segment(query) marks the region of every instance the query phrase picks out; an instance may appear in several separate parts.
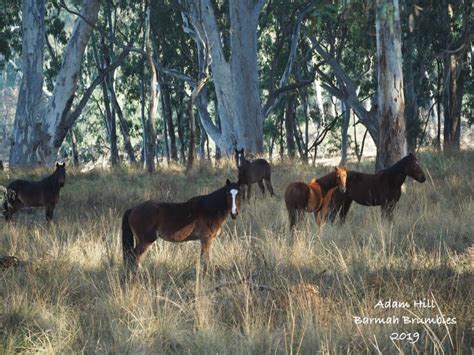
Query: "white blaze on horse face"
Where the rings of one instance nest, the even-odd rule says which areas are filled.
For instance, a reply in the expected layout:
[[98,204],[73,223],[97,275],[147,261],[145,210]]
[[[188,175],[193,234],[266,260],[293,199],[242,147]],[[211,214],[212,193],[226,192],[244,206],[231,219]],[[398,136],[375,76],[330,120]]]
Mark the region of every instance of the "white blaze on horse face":
[[241,167],[242,166],[241,159],[242,155],[240,152],[238,155],[238,167]]
[[236,195],[237,197],[238,191],[237,189],[231,189],[230,191],[232,198],[232,214],[234,214],[234,216],[237,212]]

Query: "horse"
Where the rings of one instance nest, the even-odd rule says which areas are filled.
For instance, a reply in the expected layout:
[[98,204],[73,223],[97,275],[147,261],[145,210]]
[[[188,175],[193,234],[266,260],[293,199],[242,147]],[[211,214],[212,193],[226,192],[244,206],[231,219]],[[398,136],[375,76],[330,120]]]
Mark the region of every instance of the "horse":
[[318,226],[320,226],[328,213],[328,205],[332,199],[326,196],[331,195],[336,189],[344,193],[346,188],[346,169],[341,167],[335,167],[335,172],[327,176],[322,185],[316,177],[312,179],[309,184],[302,182],[294,182],[289,184],[285,191],[285,202],[289,218],[290,230],[292,230],[304,212],[313,212]]
[[251,184],[257,182],[261,190],[263,195],[265,195],[265,188],[263,182],[264,180],[271,196],[275,196],[271,181],[271,165],[264,159],[258,159],[251,161],[245,159],[243,148],[240,150],[235,149],[235,158],[238,169],[238,184],[247,186],[247,194],[243,188],[242,191],[242,196],[244,200],[246,195],[250,200],[251,190]]
[[353,171],[349,171],[347,176],[346,193],[343,195],[337,192],[333,193],[330,215],[333,222],[338,212],[342,223],[344,221],[353,200],[364,206],[381,206],[382,217],[389,220],[393,219],[393,212],[395,207],[401,196],[401,188],[407,176],[411,177],[421,183],[426,182],[426,177],[415,155],[410,153],[392,166],[374,174],[370,174]]
[[231,219],[236,219],[239,213],[241,201],[240,194],[240,186],[236,183],[232,183],[227,179],[225,186],[207,195],[193,197],[186,202],[180,203],[161,202],[156,200],[149,200],[125,211],[122,218],[122,240],[123,258],[125,266],[138,267],[142,256],[158,237],[170,242],[183,242],[199,240],[201,244],[201,263],[206,273],[210,257],[210,253],[213,241],[220,234],[222,225],[230,213]]
[[50,176],[46,177],[39,181],[15,180],[7,186],[7,196],[3,204],[3,215],[7,221],[11,220],[13,215],[22,207],[39,207],[44,206],[46,213],[46,219],[49,223],[52,220],[55,207],[59,200],[61,188],[65,186],[66,174],[65,163],[56,163],[56,169]]

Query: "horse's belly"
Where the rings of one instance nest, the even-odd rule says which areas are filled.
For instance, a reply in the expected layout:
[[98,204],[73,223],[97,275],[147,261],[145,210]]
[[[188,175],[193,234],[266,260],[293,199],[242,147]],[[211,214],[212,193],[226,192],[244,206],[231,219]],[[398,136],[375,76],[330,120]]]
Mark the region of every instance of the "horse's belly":
[[199,237],[195,236],[195,223],[193,223],[186,225],[176,230],[174,230],[164,231],[159,233],[162,238],[168,241],[173,242],[182,242],[199,239]]
[[44,203],[42,194],[37,194],[29,195],[25,193],[20,193],[18,197],[18,198],[22,203],[24,205],[30,207],[39,207],[44,205]]

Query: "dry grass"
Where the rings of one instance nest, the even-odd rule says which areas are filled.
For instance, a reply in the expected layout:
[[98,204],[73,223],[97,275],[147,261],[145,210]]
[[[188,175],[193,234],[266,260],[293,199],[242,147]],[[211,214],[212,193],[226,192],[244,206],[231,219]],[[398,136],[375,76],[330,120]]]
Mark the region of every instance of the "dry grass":
[[[14,255],[27,262],[22,267],[0,271],[0,352],[95,353],[276,353],[417,352],[468,353],[471,345],[473,312],[472,308],[474,212],[474,153],[467,153],[451,158],[425,152],[421,160],[430,176],[425,184],[409,182],[397,209],[395,223],[391,225],[380,219],[379,209],[353,205],[345,225],[326,225],[318,229],[312,217],[306,219],[294,237],[289,237],[286,212],[281,198],[261,198],[258,186],[253,189],[258,198],[244,205],[237,221],[228,220],[213,248],[213,272],[205,278],[199,277],[199,244],[193,242],[177,245],[159,240],[143,260],[143,269],[137,279],[124,283],[120,244],[120,217],[124,210],[137,202],[150,198],[177,201],[210,191],[224,184],[226,178],[236,176],[232,162],[225,162],[220,168],[201,166],[186,177],[179,168],[161,170],[151,177],[140,171],[129,170],[80,172],[70,171],[52,226],[46,226],[43,210],[18,214],[12,224],[1,223],[0,255]],[[355,325],[352,316],[382,317],[405,316],[435,317],[439,314],[456,318],[457,325]],[[313,168],[290,163],[274,165],[273,183],[276,191],[281,197],[288,182],[325,174],[330,167]],[[395,300],[409,302],[424,298],[437,301],[434,309],[382,309],[374,307],[378,300]],[[413,345],[406,341],[390,341],[390,333],[403,332],[420,332],[420,340]],[[6,183],[9,178],[4,171],[0,183]],[[356,169],[371,171],[370,164]]]

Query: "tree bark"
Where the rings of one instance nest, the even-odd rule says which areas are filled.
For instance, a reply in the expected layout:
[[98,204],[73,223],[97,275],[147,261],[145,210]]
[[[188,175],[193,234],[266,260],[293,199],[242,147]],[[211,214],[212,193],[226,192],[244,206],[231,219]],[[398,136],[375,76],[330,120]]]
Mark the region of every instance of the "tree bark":
[[220,128],[216,127],[215,123],[207,119],[210,115],[200,115],[201,122],[210,138],[219,146],[224,154],[231,154],[234,148],[245,148],[247,152],[259,153],[263,152],[263,120],[276,105],[277,100],[283,92],[294,62],[301,21],[311,9],[312,5],[306,6],[297,16],[292,35],[292,44],[287,64],[280,84],[280,88],[271,93],[267,99],[267,104],[261,105],[257,59],[258,42],[257,37],[258,18],[265,1],[261,0],[229,0],[229,12],[230,26],[229,30],[230,58],[225,57],[222,42],[222,37],[216,18],[212,0],[191,1],[181,0],[180,2],[186,10],[183,14],[184,30],[192,35],[198,46],[205,38],[211,45],[211,53],[212,59],[211,66],[221,124]]
[[296,95],[287,95],[287,103],[285,113],[285,121],[286,141],[287,151],[289,158],[294,159],[295,155],[295,142],[294,138],[295,136],[294,127],[295,113]]
[[[452,34],[455,20],[451,7],[455,6],[449,1],[443,2],[444,10],[443,22],[445,27],[446,37],[445,45],[446,49],[443,55],[444,76],[443,93],[444,128],[443,132],[444,140],[444,149],[458,151],[460,147],[461,119],[462,101],[464,90],[464,80],[465,72],[463,67],[467,58],[467,51],[471,44],[472,20],[471,16],[472,8],[472,1],[466,1],[458,5],[462,7],[462,22],[461,37],[460,41],[454,41]],[[452,51],[452,47],[460,47]]]
[[43,61],[45,34],[45,24],[44,20],[45,10],[44,0],[22,0],[22,29],[23,33],[22,52],[22,79],[18,99],[13,131],[13,137],[11,145],[9,163],[11,167],[26,165],[35,165],[38,161],[36,154],[36,147],[31,145],[36,144],[41,138],[36,136],[38,130],[41,126],[41,121],[40,112],[43,84]]
[[168,132],[171,160],[178,161],[177,149],[175,131],[172,114],[172,108],[170,94],[168,85],[162,85],[162,102],[164,119],[166,120]]
[[407,150],[404,111],[405,107],[403,83],[401,43],[401,31],[398,0],[377,0],[376,9],[376,28],[377,48],[378,88],[379,138],[377,144],[377,149],[376,170],[380,170],[392,165],[406,155]]
[[341,159],[339,164],[341,165],[345,165],[347,161],[348,149],[348,131],[350,120],[351,111],[350,110],[342,101],[341,103],[342,118],[341,131]]
[[146,16],[145,53],[150,72],[150,92],[149,105],[145,128],[147,132],[147,137],[145,157],[145,163],[148,173],[154,173],[155,168],[156,131],[155,124],[157,116],[158,100],[159,93],[157,91],[158,86],[157,73],[153,58],[149,35],[150,31],[150,6],[147,6]]
[[[65,53],[62,66],[56,78],[53,92],[44,111],[37,115],[37,109],[32,110],[37,117],[34,121],[30,120],[31,116],[23,116],[20,110],[16,118],[14,137],[10,154],[12,166],[33,165],[40,163],[52,164],[57,157],[57,153],[66,135],[79,115],[72,114],[71,110],[81,68],[83,54],[92,32],[92,26],[96,23],[100,5],[100,0],[84,0],[82,5],[81,16],[76,19]],[[23,34],[24,70],[24,85],[28,86],[20,96],[18,105],[28,105],[33,104],[40,107],[40,97],[38,80],[42,81],[43,63],[35,57],[43,55],[44,37],[44,0],[36,1],[25,0],[23,16],[25,29]],[[33,96],[30,88],[34,88],[35,93]],[[30,66],[32,59],[35,66]],[[38,37],[33,40],[33,35]],[[21,140],[16,142],[20,136]],[[31,57],[28,60],[25,56]]]

